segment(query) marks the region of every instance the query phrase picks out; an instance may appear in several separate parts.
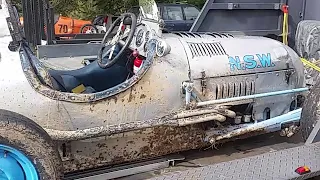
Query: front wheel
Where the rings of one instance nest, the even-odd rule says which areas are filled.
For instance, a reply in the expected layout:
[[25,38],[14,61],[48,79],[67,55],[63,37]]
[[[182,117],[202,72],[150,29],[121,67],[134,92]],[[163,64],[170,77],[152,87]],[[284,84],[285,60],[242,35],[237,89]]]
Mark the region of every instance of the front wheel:
[[31,120],[18,114],[4,110],[0,110],[0,179],[9,180],[13,179],[22,180],[59,180],[62,176],[61,161],[58,152],[55,148],[54,144],[49,135],[39,126]]

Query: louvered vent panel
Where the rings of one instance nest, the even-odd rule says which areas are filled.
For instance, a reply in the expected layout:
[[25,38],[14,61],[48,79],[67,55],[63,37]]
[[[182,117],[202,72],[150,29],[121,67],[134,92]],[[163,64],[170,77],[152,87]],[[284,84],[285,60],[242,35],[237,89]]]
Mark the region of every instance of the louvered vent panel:
[[249,81],[245,82],[237,82],[218,84],[214,85],[215,87],[215,94],[214,98],[216,99],[220,99],[236,97],[243,96],[252,95],[256,92],[254,92],[255,88],[255,82],[251,81],[252,82]]
[[210,56],[226,55],[226,52],[220,43],[190,43],[189,41],[188,45],[191,51],[192,55],[192,57],[207,56],[208,56],[212,57]]

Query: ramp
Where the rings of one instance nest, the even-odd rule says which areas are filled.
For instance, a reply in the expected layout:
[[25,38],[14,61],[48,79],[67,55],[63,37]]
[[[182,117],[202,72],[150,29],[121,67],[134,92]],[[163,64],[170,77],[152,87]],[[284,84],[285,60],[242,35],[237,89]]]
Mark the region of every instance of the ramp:
[[[274,180],[308,179],[314,177],[320,176],[320,121],[318,121],[314,127],[311,133],[306,141],[305,145],[274,152],[266,153],[256,156],[249,157],[221,163],[219,163],[202,167],[165,175],[153,178],[153,180],[176,180],[180,179],[187,180],[201,179],[216,180]],[[296,169],[302,166],[306,166],[310,168],[311,172],[301,175],[295,172]]]
[[[153,180],[177,180],[181,179],[186,180],[204,179],[213,180],[271,180],[306,179],[320,175],[320,142],[316,143],[310,144],[275,152],[267,153],[256,156],[220,163],[199,168],[196,168],[180,172],[169,174],[153,178]],[[310,168],[311,172],[303,175],[300,175],[295,172],[295,169],[305,165]]]

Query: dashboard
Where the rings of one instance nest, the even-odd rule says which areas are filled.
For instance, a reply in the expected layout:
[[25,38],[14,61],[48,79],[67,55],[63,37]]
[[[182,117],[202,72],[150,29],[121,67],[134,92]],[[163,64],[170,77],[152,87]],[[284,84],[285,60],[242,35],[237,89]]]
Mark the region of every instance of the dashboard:
[[141,24],[137,26],[133,39],[130,46],[132,50],[136,49],[139,53],[140,55],[145,56],[146,56],[147,48],[147,43],[154,35],[154,33],[152,33],[152,30],[144,24]]
[[163,56],[169,53],[171,49],[169,45],[161,38],[162,36],[162,31],[158,23],[153,21],[143,20],[140,22],[138,22],[134,36],[130,45],[131,50],[137,50],[141,56],[142,56],[146,57],[147,53],[147,47],[149,40],[153,39],[157,39],[156,50],[156,54],[159,56]]
[[142,20],[142,22],[137,25],[135,33],[132,41],[130,47],[132,50],[136,49],[139,53],[141,55],[145,57],[146,56],[148,41],[151,39],[159,39],[161,36],[161,34],[159,34],[159,26],[158,24],[153,22],[149,22]]

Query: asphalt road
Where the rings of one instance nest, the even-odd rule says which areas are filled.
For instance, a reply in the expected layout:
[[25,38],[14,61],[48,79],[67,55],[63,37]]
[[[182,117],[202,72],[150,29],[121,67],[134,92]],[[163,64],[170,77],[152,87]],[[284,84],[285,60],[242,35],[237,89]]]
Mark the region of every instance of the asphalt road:
[[236,159],[252,156],[258,155],[264,153],[295,147],[303,144],[300,134],[297,134],[290,138],[284,137],[280,137],[278,133],[272,133],[241,140],[240,140],[223,144],[217,147],[219,149],[205,149],[182,152],[181,155],[185,156],[186,160],[176,163],[175,166],[160,170],[153,171],[124,178],[119,178],[122,180],[135,180],[146,179],[163,174],[172,172],[177,171],[186,170],[190,168],[194,168],[222,162],[229,161]]

